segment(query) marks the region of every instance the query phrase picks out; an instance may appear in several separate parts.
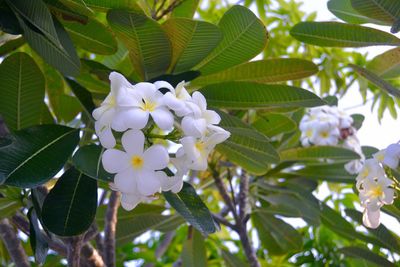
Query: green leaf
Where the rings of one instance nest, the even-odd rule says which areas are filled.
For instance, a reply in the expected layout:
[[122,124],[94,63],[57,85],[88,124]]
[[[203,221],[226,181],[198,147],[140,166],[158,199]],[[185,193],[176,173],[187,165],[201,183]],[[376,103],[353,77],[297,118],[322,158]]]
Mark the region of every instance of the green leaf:
[[179,73],[189,70],[207,56],[218,44],[222,38],[221,32],[216,25],[202,21],[198,21],[182,18],[174,18],[166,21],[162,26],[171,41],[172,47],[172,59],[168,72]]
[[251,125],[256,129],[270,138],[279,134],[292,132],[297,129],[297,124],[293,120],[286,116],[281,114],[275,113],[269,113],[264,115],[258,116],[256,121]]
[[22,202],[18,200],[8,198],[0,198],[0,218],[5,218],[13,216],[18,210],[22,208]]
[[207,267],[207,261],[206,248],[204,238],[199,231],[194,229],[190,229],[190,234],[188,238],[183,245],[182,254],[181,253],[182,262],[182,266],[189,267]]
[[87,146],[80,147],[78,151],[73,155],[72,162],[75,167],[76,168],[83,173],[88,176],[95,179],[103,180],[108,182],[113,181],[113,177],[108,173],[103,168],[101,160],[101,156],[104,150],[101,146],[95,145],[85,145]]
[[32,58],[27,54],[19,52],[11,55],[4,60],[0,66],[0,80],[2,85],[2,89],[0,95],[0,113],[4,118],[8,128],[12,130],[19,130],[40,123],[41,113],[42,106],[44,102],[45,88],[45,82],[43,74]]
[[227,250],[223,249],[221,249],[221,255],[224,260],[226,267],[248,267],[249,265],[237,257],[237,255],[231,253]]
[[249,82],[225,82],[218,84],[208,85],[202,88],[200,91],[206,98],[209,106],[213,107],[235,109],[249,109],[247,108],[258,109],[262,108],[265,109],[277,107],[310,107],[324,105],[324,101],[314,94],[304,89],[285,85],[269,84],[261,84]]
[[290,31],[291,35],[298,40],[312,45],[334,47],[361,47],[378,45],[399,46],[400,44],[400,39],[388,33],[375,29],[357,25],[335,22],[300,22],[293,27]]
[[194,227],[198,230],[204,235],[208,235],[217,231],[217,227],[208,208],[197,194],[194,188],[188,183],[184,182],[183,188],[179,193],[175,194],[171,192],[163,192],[163,194],[166,199],[171,206]]
[[24,38],[22,36],[20,37],[14,38],[14,35],[13,38],[11,38],[5,41],[0,47],[0,56],[5,56],[5,55],[14,51],[26,43]]
[[388,25],[390,25],[394,23],[400,15],[400,2],[396,0],[351,0],[351,4],[354,9],[361,14],[373,19],[375,19],[384,22]]
[[191,85],[196,86],[201,86],[218,83],[226,81],[243,81],[265,83],[272,83],[305,78],[317,73],[318,69],[316,65],[310,61],[300,59],[282,58],[276,59],[268,59],[248,62],[214,74],[199,77],[192,82]]
[[351,150],[345,148],[330,146],[314,146],[310,147],[295,148],[281,151],[280,152],[280,156],[282,161],[318,161],[322,159],[327,159],[334,160],[337,162],[345,162],[356,159],[359,159],[360,157],[357,153]]
[[117,44],[116,40],[110,31],[102,24],[96,20],[90,18],[86,24],[82,24],[78,22],[63,22],[64,25],[71,38],[76,45],[88,51],[96,54],[107,55],[114,54],[117,50]]
[[250,60],[261,52],[267,43],[268,38],[268,34],[264,25],[250,10],[242,6],[235,5],[226,12],[221,19],[218,25],[223,35],[223,39],[215,49],[202,61],[195,67],[204,75],[217,72]]
[[193,18],[194,15],[199,4],[200,0],[183,0],[178,6],[174,8],[171,14],[171,17],[174,18],[179,18],[177,17],[184,18]]
[[63,0],[61,1],[67,5],[70,5],[73,9],[77,5],[83,6],[87,8],[92,8],[101,11],[106,11],[110,9],[136,9],[137,7],[136,1],[128,0]]
[[20,26],[17,18],[13,11],[6,3],[5,1],[1,1],[0,4],[0,27],[1,31],[14,35],[22,34],[22,30]]
[[256,210],[258,211],[253,212],[251,216],[255,227],[257,230],[262,246],[267,249],[269,254],[276,255],[285,254],[291,251],[297,251],[301,250],[303,244],[301,235],[290,225],[286,223],[282,220],[275,217],[261,210]]
[[376,153],[379,152],[379,149],[376,148],[371,146],[362,146],[362,151],[366,158],[370,158],[374,156],[372,155]]
[[364,115],[360,114],[352,114],[351,117],[353,118],[353,122],[352,126],[356,129],[359,130],[362,126],[363,123],[365,119]]
[[364,248],[352,246],[347,246],[349,247],[344,247],[340,249],[339,248],[339,252],[349,257],[359,258],[367,260],[369,262],[377,264],[377,266],[383,266],[387,267],[396,266],[395,264],[389,261],[385,258],[373,252],[368,248]]
[[397,78],[400,76],[400,48],[394,48],[383,53],[373,58],[367,65],[367,69],[384,79],[388,79]]
[[53,177],[64,165],[70,155],[75,148],[79,141],[79,130],[59,125],[42,125],[32,127],[17,131],[12,136],[13,142],[10,146],[0,147],[0,183],[6,178],[5,184],[24,188],[37,186],[44,183]]
[[380,24],[383,22],[375,20],[361,14],[356,10],[352,7],[351,0],[329,0],[327,4],[330,12],[340,19],[346,22],[354,24],[358,24],[373,23]]
[[42,209],[42,219],[45,227],[50,231],[60,236],[71,236],[78,235],[86,231],[92,223],[95,217],[97,205],[97,181],[85,175],[74,168],[70,168],[60,177],[54,187],[45,198]]
[[184,72],[177,74],[165,74],[154,78],[149,80],[148,82],[155,83],[153,82],[160,81],[166,81],[172,85],[174,87],[176,87],[179,83],[183,81],[187,82],[192,80],[199,76],[201,72],[197,71],[186,71],[188,72]]
[[380,78],[380,77],[368,70],[359,66],[353,64],[349,64],[349,66],[355,70],[358,74],[372,83],[387,93],[396,97],[400,97],[400,90],[388,82]]
[[220,126],[230,132],[231,134],[230,138],[216,147],[217,151],[226,156],[231,161],[241,166],[249,172],[256,174],[264,174],[268,169],[268,163],[275,163],[279,162],[279,156],[273,147],[269,142],[268,138],[250,126],[243,122],[238,118],[227,114],[221,111],[218,112],[221,117],[221,121]]
[[172,51],[171,45],[166,34],[158,23],[139,11],[110,10],[107,14],[107,19],[112,29],[124,43],[126,47],[130,52],[130,57],[135,70],[143,80],[147,80],[165,73],[168,68],[171,61]]
[[92,98],[92,94],[85,88],[78,83],[71,79],[67,78],[66,79],[66,80],[71,89],[71,90],[77,98],[84,109],[86,113],[87,116],[92,119],[92,113],[95,108],[95,105]]

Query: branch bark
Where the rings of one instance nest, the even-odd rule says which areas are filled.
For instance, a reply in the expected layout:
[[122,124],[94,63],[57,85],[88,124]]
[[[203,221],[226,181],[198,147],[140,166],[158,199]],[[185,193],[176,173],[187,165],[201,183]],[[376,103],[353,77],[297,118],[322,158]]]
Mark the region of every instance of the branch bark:
[[117,215],[119,204],[120,193],[113,190],[110,196],[108,205],[106,213],[105,223],[105,227],[104,249],[103,251],[104,261],[107,267],[115,267],[115,236],[117,220]]
[[27,267],[31,266],[28,260],[28,258],[20,242],[14,229],[10,223],[8,219],[3,219],[1,220],[0,221],[0,235],[8,251],[13,262],[14,262],[17,267]]
[[83,256],[81,260],[81,265],[79,266],[86,267],[104,267],[105,265],[103,259],[96,249],[94,249],[90,244],[86,244],[82,247],[81,251],[81,255]]
[[79,267],[80,265],[80,257],[82,245],[82,241],[83,237],[81,236],[77,236],[69,239],[68,253],[67,257],[68,267]]

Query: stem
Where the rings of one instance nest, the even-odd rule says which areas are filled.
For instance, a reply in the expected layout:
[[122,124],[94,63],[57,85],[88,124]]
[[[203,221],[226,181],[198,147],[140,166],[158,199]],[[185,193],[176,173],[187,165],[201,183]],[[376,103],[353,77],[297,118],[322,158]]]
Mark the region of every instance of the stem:
[[246,223],[242,223],[240,226],[238,231],[237,232],[240,238],[241,243],[243,247],[245,254],[250,264],[250,267],[259,267],[261,266],[258,260],[255,252],[248,237],[247,231],[246,228]]
[[0,220],[0,236],[2,239],[7,249],[12,260],[15,264],[18,267],[27,267],[31,266],[28,260],[28,258],[18,238],[16,233],[10,223],[8,219],[4,219]]
[[104,248],[103,252],[105,265],[108,267],[115,267],[115,236],[117,220],[117,215],[119,204],[120,193],[112,190],[109,200],[105,221],[105,230]]
[[239,216],[240,220],[244,220],[247,214],[248,201],[249,183],[249,178],[244,170],[242,170],[242,173],[240,181],[239,202]]
[[[175,232],[173,231],[169,231],[171,232],[167,232],[164,236],[164,238],[160,243],[155,252],[155,258],[158,259],[162,257],[168,248],[168,247],[172,241],[175,235]],[[155,263],[149,263],[144,266],[145,267],[154,267],[155,265]]]
[[68,267],[79,267],[80,265],[80,256],[82,244],[82,236],[78,236],[70,238],[70,242],[68,248],[68,256],[67,254]]
[[82,256],[85,257],[81,260],[81,264],[82,266],[93,267],[104,267],[105,265],[102,258],[99,254],[97,250],[93,248],[90,244],[86,244],[82,247],[81,252]]
[[212,172],[215,183],[219,191],[219,192],[225,203],[232,213],[236,221],[237,219],[237,214],[236,209],[232,201],[222,180],[219,176],[219,173],[214,169],[212,169]]

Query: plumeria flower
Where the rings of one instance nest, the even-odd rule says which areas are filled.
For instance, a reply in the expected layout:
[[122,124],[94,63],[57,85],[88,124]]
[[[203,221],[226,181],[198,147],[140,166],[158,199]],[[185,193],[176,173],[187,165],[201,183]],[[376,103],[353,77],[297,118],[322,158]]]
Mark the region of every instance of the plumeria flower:
[[383,164],[383,159],[384,161],[386,149],[384,149],[377,152],[378,153],[373,154],[373,158],[380,163]]
[[380,225],[379,219],[380,215],[379,211],[382,206],[393,203],[394,195],[394,189],[390,187],[393,185],[393,181],[389,179],[385,176],[375,178],[371,177],[367,177],[363,182],[362,187],[359,192],[359,196],[362,204],[365,208],[363,219],[363,223],[368,227],[372,228],[376,228]]
[[191,110],[188,106],[188,102],[191,101],[192,97],[190,95],[184,87],[185,83],[184,80],[177,85],[175,89],[171,86],[173,88],[168,88],[170,91],[165,94],[164,97],[164,101],[167,106],[171,109],[175,111],[176,115],[180,117],[184,116],[190,113],[192,111]]
[[192,114],[184,117],[181,122],[182,126],[182,129],[186,136],[190,136],[200,138],[205,135],[209,126],[218,124],[221,120],[220,116],[215,111],[211,110],[207,110],[207,104],[206,100],[203,95],[199,92],[194,92],[192,96],[192,100],[189,102],[187,102],[192,112]]
[[156,193],[161,191],[161,187],[163,180],[167,178],[165,173],[161,170],[167,167],[169,160],[169,156],[167,151],[162,145],[153,145],[144,151],[144,145],[145,139],[144,135],[141,131],[133,130],[129,130],[123,134],[121,141],[125,151],[114,149],[107,149],[102,156],[102,162],[105,170],[110,173],[116,173],[114,180],[114,188],[121,192],[125,200],[131,199],[131,206],[127,205],[127,207],[132,208],[133,204],[137,200],[143,197],[150,197]]
[[170,161],[174,166],[176,170],[175,174],[167,178],[162,185],[162,190],[165,191],[170,191],[174,193],[175,193],[179,192],[182,188],[183,184],[183,178],[187,173],[189,171],[188,164],[188,160],[186,156],[182,147],[181,146],[176,153],[176,158],[171,158]]
[[311,138],[310,140],[313,144],[320,145],[337,145],[340,134],[338,128],[331,126],[328,124],[319,124],[316,128],[314,134]]
[[314,135],[315,129],[317,126],[317,124],[314,120],[313,122],[305,123],[300,123],[300,125],[299,127],[301,131],[301,141],[302,145],[306,147],[311,145],[311,139]]
[[380,177],[384,177],[385,176],[385,172],[381,165],[373,158],[365,160],[364,164],[356,178],[356,186],[360,191],[361,186],[366,179],[369,178],[375,179]]
[[130,102],[132,98],[131,92],[133,87],[122,75],[116,72],[111,72],[109,76],[111,83],[111,89],[109,94],[103,102],[100,107],[95,109],[92,114],[94,119],[96,120],[95,125],[95,129],[96,133],[99,137],[100,141],[103,146],[107,148],[111,148],[115,146],[116,141],[112,133],[111,128],[115,129],[116,127],[118,130],[118,125],[115,124],[116,120],[114,119],[119,116],[119,107],[126,107],[130,106]]
[[391,168],[391,169],[395,169],[398,167],[400,158],[400,144],[396,143],[397,144],[392,144],[390,145],[386,148],[384,158],[382,162],[385,165]]
[[207,136],[201,139],[190,136],[185,137],[180,140],[183,147],[183,149],[188,160],[187,167],[193,170],[197,170],[202,171],[206,170],[208,165],[207,161],[209,153],[213,150],[216,145],[223,142],[230,137],[230,133],[224,130],[223,131],[215,132],[209,136]]
[[360,155],[360,159],[350,161],[350,162],[346,163],[344,167],[345,167],[346,171],[351,174],[356,174],[360,172],[363,166],[365,159],[365,157],[362,151],[361,145],[359,140],[355,134],[348,136],[345,140],[343,144],[345,148],[348,148],[354,151]]

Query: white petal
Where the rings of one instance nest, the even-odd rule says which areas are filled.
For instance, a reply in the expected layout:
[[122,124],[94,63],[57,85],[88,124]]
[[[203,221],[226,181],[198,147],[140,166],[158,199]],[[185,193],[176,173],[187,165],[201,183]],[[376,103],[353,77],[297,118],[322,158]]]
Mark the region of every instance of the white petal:
[[121,171],[125,169],[129,166],[129,159],[128,155],[124,152],[116,149],[108,149],[103,153],[102,158],[102,160],[103,166],[106,171],[110,173],[116,173]]
[[208,124],[219,124],[221,120],[221,118],[218,113],[212,110],[206,110],[203,114],[204,118],[205,118]]
[[384,204],[388,205],[393,203],[394,199],[394,190],[392,188],[388,188],[384,190],[384,196],[381,200]]
[[162,191],[169,191],[173,188],[177,186],[175,185],[182,183],[183,180],[181,176],[178,176],[174,175],[176,176],[167,177],[161,181],[161,185]]
[[163,97],[163,101],[165,105],[166,105],[171,109],[175,111],[178,110],[183,109],[185,105],[184,106],[184,102],[176,98],[177,97],[170,92],[167,92]]
[[142,155],[143,153],[145,138],[143,132],[136,130],[129,130],[123,134],[121,141],[123,146],[125,150],[129,156],[136,155]]
[[157,90],[159,90],[161,88],[166,88],[172,92],[173,93],[175,93],[175,90],[172,85],[165,81],[157,81],[155,82],[154,83],[154,84]]
[[171,189],[172,194],[173,193],[177,193],[180,192],[183,186],[183,181],[182,179],[174,185]]
[[128,128],[125,123],[124,112],[125,111],[120,111],[116,113],[114,118],[113,119],[111,123],[111,128],[116,131],[121,132],[126,131]]
[[97,122],[95,122],[95,130],[103,147],[108,148],[112,148],[116,145],[116,141],[109,125],[102,125],[101,123]]
[[161,188],[161,182],[164,177],[165,179],[165,173],[161,172],[147,171],[142,171],[138,174],[137,181],[137,188],[139,192],[145,196],[150,196],[158,192],[160,192]]
[[117,93],[120,89],[121,88],[128,88],[132,87],[132,86],[128,80],[121,74],[115,71],[110,73],[109,77],[111,84],[111,91],[113,94]]
[[398,167],[399,163],[399,159],[395,157],[390,157],[386,155],[388,154],[386,154],[382,163],[387,166],[391,168],[392,169],[396,169]]
[[101,106],[93,110],[92,115],[95,120],[99,120],[103,114],[103,113],[109,109],[109,106],[105,105],[101,105]]
[[124,121],[126,127],[131,129],[140,130],[144,128],[147,125],[149,116],[149,112],[138,108],[131,108],[133,109],[128,109],[118,114]]
[[144,168],[148,169],[149,170],[159,170],[163,169],[167,167],[169,161],[169,157],[168,152],[163,146],[159,145],[153,145],[145,151],[143,155],[144,161]]
[[375,229],[376,228],[379,226],[380,222],[380,210],[375,211],[371,211],[367,209],[366,208],[363,214],[363,223],[366,227]]
[[114,178],[114,185],[117,190],[123,193],[134,194],[137,190],[137,175],[133,170],[132,168],[128,168],[116,174]]
[[190,116],[187,116],[183,118],[181,123],[182,129],[185,135],[188,136],[201,137],[205,134],[207,127],[207,123],[205,119],[199,118],[201,119],[196,119]]
[[205,97],[199,92],[197,91],[192,94],[192,101],[202,110],[200,111],[205,111],[207,107],[207,103]]
[[125,210],[129,211],[133,209],[141,202],[141,198],[138,195],[134,194],[128,194],[122,193],[121,198],[121,205]]
[[162,108],[160,107],[151,112],[150,113],[154,121],[159,128],[163,130],[168,130],[172,128],[174,120],[172,113],[167,109],[166,108]]

